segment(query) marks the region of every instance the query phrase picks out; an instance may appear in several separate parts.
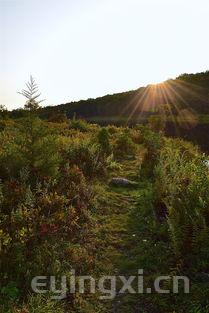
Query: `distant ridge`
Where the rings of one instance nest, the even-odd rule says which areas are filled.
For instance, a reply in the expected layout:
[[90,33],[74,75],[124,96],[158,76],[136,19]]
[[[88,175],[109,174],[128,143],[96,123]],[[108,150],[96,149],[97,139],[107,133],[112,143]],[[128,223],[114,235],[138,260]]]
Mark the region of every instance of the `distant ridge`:
[[[161,84],[151,85],[134,90],[110,95],[107,95],[93,99],[82,100],[53,106],[42,107],[39,111],[40,118],[49,119],[52,114],[61,113],[65,113],[68,118],[72,118],[75,114],[79,118],[85,118],[89,119],[96,118],[122,117],[137,116],[140,114],[142,116],[146,116],[156,111],[159,105],[169,104],[174,112],[178,108],[185,108],[190,109],[199,114],[209,114],[209,71],[193,74],[183,74],[174,79],[170,79]],[[11,112],[11,116],[15,118],[20,117],[24,114],[22,109],[16,109]]]

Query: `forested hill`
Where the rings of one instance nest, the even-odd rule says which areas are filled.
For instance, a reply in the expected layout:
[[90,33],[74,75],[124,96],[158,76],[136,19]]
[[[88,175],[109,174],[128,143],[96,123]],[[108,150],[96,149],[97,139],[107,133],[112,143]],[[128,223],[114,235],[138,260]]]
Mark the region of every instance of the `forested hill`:
[[[48,119],[61,113],[65,113],[68,118],[71,118],[75,115],[80,118],[103,118],[118,117],[116,118],[130,117],[134,118],[137,116],[145,117],[158,110],[159,106],[169,103],[172,114],[178,114],[183,109],[189,109],[199,114],[209,114],[209,71],[193,74],[185,74],[181,75],[175,79],[170,79],[161,84],[151,85],[134,90],[126,92],[108,95],[94,99],[83,100],[76,102],[71,102],[55,106],[50,106],[42,108],[39,113],[41,118]],[[20,117],[24,112],[19,109],[12,112],[12,117]]]

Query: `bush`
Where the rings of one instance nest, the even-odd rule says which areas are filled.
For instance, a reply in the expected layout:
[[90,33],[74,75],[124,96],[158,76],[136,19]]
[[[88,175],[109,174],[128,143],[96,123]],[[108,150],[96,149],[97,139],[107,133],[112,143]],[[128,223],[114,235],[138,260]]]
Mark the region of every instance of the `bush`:
[[[32,191],[29,186],[22,186],[19,181],[18,188],[21,188],[21,196],[13,198],[16,202],[14,206],[11,198],[8,197],[8,192],[14,192],[14,184],[7,193],[5,191],[1,201],[5,211],[1,213],[1,227],[0,238],[2,243],[1,250],[1,258],[4,292],[5,297],[16,295],[16,291],[21,291],[21,295],[28,290],[32,277],[39,275],[60,275],[70,271],[73,266],[78,272],[82,269],[88,270],[92,265],[92,260],[89,255],[92,255],[95,245],[91,232],[95,226],[90,213],[90,204],[93,194],[82,173],[77,167],[64,169],[62,178],[55,183],[45,186],[38,186]],[[86,251],[81,263],[71,256],[76,254],[77,249],[76,244]],[[6,211],[6,206],[10,206],[10,212]],[[15,283],[12,286],[8,285],[11,281]]]
[[119,136],[116,140],[114,146],[114,155],[118,158],[126,158],[130,156],[132,156],[136,153],[137,147],[136,145],[131,138],[129,133],[127,132],[123,132],[123,133],[119,135]]
[[70,123],[69,128],[72,129],[78,130],[82,132],[87,132],[89,130],[89,126],[87,122],[84,120],[79,119],[77,120],[78,119],[74,119],[70,121]]
[[98,138],[98,142],[101,149],[102,153],[106,155],[110,155],[112,151],[112,148],[110,142],[110,136],[106,128],[102,128],[99,132],[97,138]]
[[32,180],[43,177],[56,177],[60,160],[58,152],[57,139],[52,134],[51,136],[40,120],[32,118],[22,120],[22,124],[18,128],[6,129],[0,133],[0,143],[2,146],[0,153],[0,174],[3,179],[11,178],[15,178],[19,177],[22,168],[27,168],[30,173],[30,177]]
[[61,112],[55,112],[53,113],[49,116],[48,121],[54,123],[66,123],[68,120],[66,114]]
[[171,237],[176,254],[184,260],[187,265],[191,264],[191,255],[193,266],[203,271],[208,269],[208,265],[205,269],[204,260],[209,258],[209,249],[206,249],[209,232],[208,224],[209,196],[209,182],[208,171],[204,160],[204,156],[199,155],[190,157],[192,153],[189,154],[182,151],[182,147],[173,140],[169,140],[161,151],[158,164],[155,169],[155,190],[157,195],[165,204],[168,209],[168,222],[170,227]]
[[[0,176],[2,180],[0,186],[0,203],[1,207],[0,218],[0,227],[2,278],[2,293],[7,303],[15,297],[23,297],[28,291],[32,277],[39,275],[55,275],[68,273],[73,266],[78,272],[82,270],[88,271],[93,265],[92,256],[95,249],[95,243],[91,233],[95,225],[91,215],[91,201],[94,196],[89,183],[84,175],[82,167],[86,175],[93,176],[104,171],[104,160],[98,147],[84,141],[70,146],[70,161],[66,152],[66,148],[72,140],[68,138],[62,145],[56,136],[50,135],[47,127],[37,119],[26,119],[17,129],[3,131],[0,135],[2,146],[0,150]],[[82,261],[76,262],[78,250],[82,252]],[[63,145],[62,163],[58,151]],[[76,163],[80,165],[79,169]]]
[[143,138],[142,134],[139,130],[135,129],[131,129],[130,132],[130,136],[134,143],[137,144],[143,144]]
[[149,129],[148,127],[139,125],[141,126],[136,127],[140,130],[141,135],[143,139],[143,143],[146,150],[145,153],[142,165],[142,170],[141,175],[144,176],[149,177],[149,178],[153,177],[153,172],[154,168],[157,163],[161,148],[163,147],[164,141],[164,137],[160,134],[154,132]]
[[93,144],[89,141],[79,141],[72,143],[72,144],[69,149],[67,154],[68,160],[70,165],[76,165],[81,169],[85,176],[92,179],[93,177],[104,175],[106,170],[106,159],[100,149],[98,145],[94,144]]
[[164,119],[162,115],[153,115],[149,117],[148,121],[148,125],[151,130],[155,132],[160,132],[164,131],[165,127],[165,117]]
[[119,128],[113,125],[108,125],[106,128],[109,134],[112,135],[116,134],[119,130]]

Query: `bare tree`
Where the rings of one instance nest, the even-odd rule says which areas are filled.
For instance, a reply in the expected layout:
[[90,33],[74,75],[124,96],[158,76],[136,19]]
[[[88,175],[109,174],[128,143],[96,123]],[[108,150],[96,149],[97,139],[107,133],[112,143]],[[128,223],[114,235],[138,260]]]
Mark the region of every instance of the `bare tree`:
[[25,105],[24,108],[31,111],[37,110],[40,106],[38,105],[45,100],[41,100],[37,99],[41,96],[41,93],[39,91],[38,85],[36,84],[35,79],[31,76],[30,75],[30,80],[26,83],[26,87],[28,88],[22,90],[21,92],[17,92],[27,98],[27,100]]

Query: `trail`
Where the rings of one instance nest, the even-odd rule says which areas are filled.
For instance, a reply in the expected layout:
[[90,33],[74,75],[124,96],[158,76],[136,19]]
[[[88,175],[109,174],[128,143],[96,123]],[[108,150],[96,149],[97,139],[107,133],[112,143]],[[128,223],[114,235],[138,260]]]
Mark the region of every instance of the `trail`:
[[[100,237],[105,244],[101,253],[100,263],[102,270],[106,272],[107,275],[122,275],[128,277],[131,275],[137,275],[138,267],[135,248],[137,247],[138,236],[136,232],[138,226],[136,218],[133,214],[137,208],[140,197],[140,193],[143,188],[143,183],[139,181],[139,164],[137,160],[129,161],[131,160],[123,162],[121,169],[116,173],[112,173],[139,182],[137,186],[127,188],[107,186],[104,194],[105,202],[103,214],[98,218],[101,225],[100,232]],[[116,297],[111,302],[111,306],[108,312],[115,313],[135,313],[146,312],[141,310],[140,311],[137,295],[123,293],[125,294],[119,294],[117,289]]]

